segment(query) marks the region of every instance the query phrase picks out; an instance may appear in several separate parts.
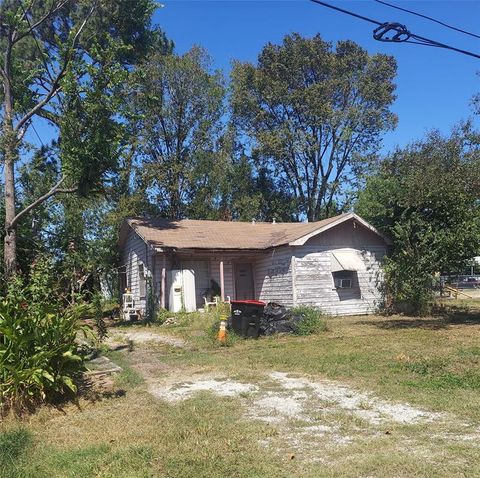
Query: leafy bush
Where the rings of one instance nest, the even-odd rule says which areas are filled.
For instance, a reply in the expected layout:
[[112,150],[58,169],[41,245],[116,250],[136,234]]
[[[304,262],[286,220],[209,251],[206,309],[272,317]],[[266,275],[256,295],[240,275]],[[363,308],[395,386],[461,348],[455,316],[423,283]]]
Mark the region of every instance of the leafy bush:
[[47,306],[42,310],[39,306],[34,311],[24,303],[15,303],[5,300],[0,302],[0,408],[4,410],[10,408],[18,412],[29,408],[41,401],[52,401],[65,394],[75,394],[77,389],[74,380],[84,368],[82,357],[78,355],[75,339],[80,327],[76,316],[68,313],[51,312]]
[[425,245],[425,252],[415,258],[404,253],[395,253],[390,257],[384,258],[384,277],[385,281],[383,286],[385,298],[384,310],[387,314],[394,313],[402,313],[410,315],[426,316],[432,312],[435,302],[435,286],[434,273],[427,268],[426,264],[429,260],[430,255],[426,250],[431,246]]
[[103,316],[104,318],[109,317],[111,318],[118,317],[120,310],[120,305],[117,300],[110,299],[108,300],[103,300],[101,305],[102,311]]
[[165,322],[167,318],[173,317],[176,315],[164,308],[159,308],[156,314],[155,319],[155,323],[161,325]]
[[327,326],[325,316],[322,311],[316,308],[308,306],[299,306],[291,310],[292,316],[301,317],[301,319],[297,322],[295,330],[295,335],[309,335],[318,333],[327,330]]
[[81,325],[79,318],[80,308],[66,310],[49,295],[48,281],[41,275],[45,273],[45,265],[34,269],[28,282],[18,276],[10,279],[6,296],[0,299],[0,412],[12,409],[17,413],[31,409],[41,401],[54,401],[61,397],[75,394],[77,390],[75,380],[84,369],[83,359],[78,352],[78,347],[75,341],[79,330],[86,335],[89,328]]
[[103,306],[103,299],[100,293],[96,292],[98,293],[93,294],[92,301],[92,306],[94,310],[94,316],[95,326],[98,338],[101,341],[107,337],[108,333],[106,324],[104,319]]

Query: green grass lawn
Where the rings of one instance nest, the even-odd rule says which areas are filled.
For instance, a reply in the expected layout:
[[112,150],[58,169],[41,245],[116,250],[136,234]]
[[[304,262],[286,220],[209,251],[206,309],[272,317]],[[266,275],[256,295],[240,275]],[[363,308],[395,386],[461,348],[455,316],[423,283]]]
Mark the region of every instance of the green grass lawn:
[[[230,347],[220,348],[205,333],[214,317],[194,316],[180,326],[141,328],[153,333],[172,334],[183,338],[189,343],[186,349],[159,344],[135,344],[133,352],[122,350],[108,355],[125,369],[106,390],[59,409],[44,407],[35,414],[22,420],[7,418],[0,427],[0,477],[6,477],[340,477],[347,476],[392,477],[441,477],[480,476],[479,440],[462,439],[462,427],[472,432],[480,429],[480,313],[473,303],[442,316],[425,318],[393,317],[343,317],[328,319],[328,331],[309,337],[271,337],[258,340],[238,340]],[[444,420],[426,425],[369,424],[341,410],[337,414],[319,417],[352,438],[345,444],[330,443],[326,438],[309,438],[304,447],[293,446],[288,440],[287,425],[280,427],[247,417],[250,396],[221,397],[211,392],[202,392],[172,404],[149,394],[150,384],[165,379],[182,381],[200,374],[214,374],[264,387],[266,393],[275,392],[275,386],[264,378],[272,370],[316,380],[327,379],[375,394],[380,399],[395,403],[405,403],[443,414]],[[297,431],[303,424],[291,423]]]

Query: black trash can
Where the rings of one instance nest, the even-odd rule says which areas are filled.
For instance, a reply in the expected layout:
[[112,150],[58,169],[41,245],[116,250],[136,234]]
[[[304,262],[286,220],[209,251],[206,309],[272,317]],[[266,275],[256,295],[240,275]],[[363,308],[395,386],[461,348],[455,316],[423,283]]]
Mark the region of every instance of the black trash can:
[[240,301],[231,301],[231,326],[235,333],[243,337],[259,338],[260,322],[263,315],[263,310],[266,304],[262,301],[250,300],[244,300]]

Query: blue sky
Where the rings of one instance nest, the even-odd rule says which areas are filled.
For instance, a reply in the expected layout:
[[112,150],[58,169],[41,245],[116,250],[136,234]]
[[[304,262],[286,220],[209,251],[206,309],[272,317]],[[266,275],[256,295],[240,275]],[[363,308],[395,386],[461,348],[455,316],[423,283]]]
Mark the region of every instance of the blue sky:
[[[480,60],[446,50],[414,45],[376,42],[372,37],[373,25],[325,8],[306,0],[278,1],[233,0],[229,1],[205,1],[161,0],[165,7],[158,10],[154,19],[175,43],[177,52],[181,54],[195,44],[203,46],[211,55],[215,66],[228,74],[232,59],[254,62],[266,42],[280,43],[285,34],[296,32],[308,37],[320,33],[325,40],[335,42],[342,39],[352,39],[372,53],[380,52],[393,55],[398,61],[397,97],[393,110],[400,117],[396,131],[385,135],[384,146],[389,149],[422,137],[427,130],[435,128],[447,133],[455,123],[472,115],[471,98],[476,93],[480,93]],[[480,53],[480,40],[452,31],[423,19],[392,9],[371,0],[343,1],[324,0],[330,3],[381,21],[396,21],[404,24],[414,33],[464,49]],[[389,2],[426,14],[480,35],[480,1],[409,1],[389,0]]]

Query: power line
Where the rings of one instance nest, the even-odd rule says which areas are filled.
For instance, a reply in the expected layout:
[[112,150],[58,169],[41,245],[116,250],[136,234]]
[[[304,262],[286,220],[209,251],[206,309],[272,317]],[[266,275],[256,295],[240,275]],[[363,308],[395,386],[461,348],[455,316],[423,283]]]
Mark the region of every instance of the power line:
[[31,125],[35,134],[43,147],[45,147],[45,145],[38,133],[32,121],[31,124]]
[[405,25],[394,22],[379,22],[379,21],[344,9],[319,0],[310,0],[312,2],[371,23],[377,25],[377,28],[374,30],[373,35],[374,39],[385,42],[389,42],[419,44],[434,47],[447,49],[480,59],[480,55],[472,52],[454,47],[410,32]]
[[382,0],[374,0],[376,2],[398,10],[423,18],[441,25],[445,27],[470,36],[480,39],[480,35],[458,28],[431,17],[396,5],[387,2]]
[[346,14],[366,21],[380,26],[384,24],[380,22],[372,19],[338,7],[331,5],[319,0],[310,0],[313,2],[321,5],[338,11]]

